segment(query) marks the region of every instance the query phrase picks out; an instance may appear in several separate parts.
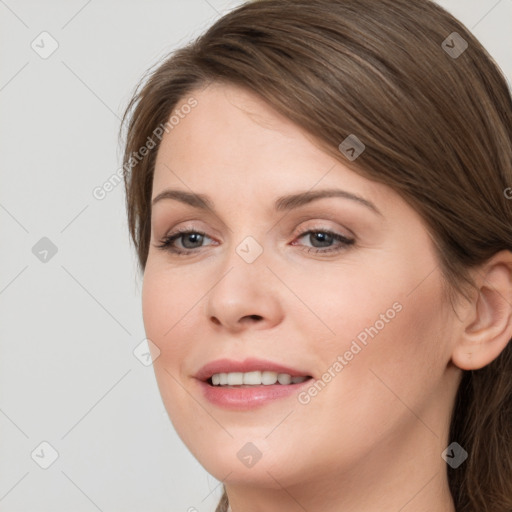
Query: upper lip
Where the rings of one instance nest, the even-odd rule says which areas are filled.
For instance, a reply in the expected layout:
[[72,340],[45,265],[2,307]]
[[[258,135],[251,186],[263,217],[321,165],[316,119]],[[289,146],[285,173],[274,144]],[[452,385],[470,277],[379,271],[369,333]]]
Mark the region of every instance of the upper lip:
[[285,373],[294,376],[310,376],[309,374],[300,370],[292,368],[286,366],[272,361],[254,358],[247,358],[242,361],[238,361],[227,359],[219,359],[208,363],[199,370],[195,376],[198,380],[207,381],[213,374],[234,372],[269,371],[273,371],[279,373]]

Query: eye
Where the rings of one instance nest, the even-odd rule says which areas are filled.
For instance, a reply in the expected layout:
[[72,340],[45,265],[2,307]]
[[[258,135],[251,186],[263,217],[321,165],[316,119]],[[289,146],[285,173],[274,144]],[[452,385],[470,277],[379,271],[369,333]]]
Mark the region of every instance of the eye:
[[[301,250],[318,254],[329,253],[336,253],[346,249],[349,246],[354,244],[355,240],[344,236],[331,230],[319,228],[305,231],[299,234],[295,239],[300,239],[308,236],[312,246],[302,246]],[[197,230],[183,229],[179,229],[163,238],[161,242],[155,247],[179,255],[185,255],[193,253],[203,246],[205,238],[212,239],[206,233]],[[175,242],[181,239],[181,247],[175,245]],[[294,242],[291,242],[293,246],[298,245]],[[338,242],[334,246],[331,244]]]
[[[203,231],[194,230],[178,229],[176,232],[164,237],[160,244],[155,246],[158,248],[176,254],[181,255],[185,255],[195,251],[195,249],[200,248],[205,238],[209,238]],[[175,247],[174,242],[182,238],[182,247]]]
[[[334,252],[336,253],[346,249],[349,246],[354,244],[355,240],[351,238],[348,238],[338,233],[325,229],[318,228],[316,229],[308,230],[298,235],[297,240],[306,237],[312,244],[312,246],[305,246],[301,249],[309,253],[311,252],[316,253],[330,253]],[[334,242],[338,242],[338,245],[330,245]],[[294,242],[292,245],[296,245]]]

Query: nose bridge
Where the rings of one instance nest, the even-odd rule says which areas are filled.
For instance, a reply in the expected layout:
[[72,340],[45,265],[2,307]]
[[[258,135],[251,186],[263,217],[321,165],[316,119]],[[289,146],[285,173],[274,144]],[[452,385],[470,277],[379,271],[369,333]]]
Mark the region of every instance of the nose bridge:
[[269,279],[271,275],[266,266],[267,260],[267,256],[264,251],[263,245],[258,242],[254,236],[250,235],[244,237],[241,241],[232,245],[222,264],[222,273],[211,291],[226,294],[239,301],[244,297],[251,297],[254,299],[261,294],[266,295],[272,284]]
[[250,265],[254,264],[260,258],[260,266],[262,258],[261,257],[264,251],[262,235],[257,236],[260,240],[259,242],[253,235],[249,235],[244,237],[240,243],[235,247],[235,251],[240,258],[245,264]]
[[253,268],[256,267],[263,273],[268,271],[265,266],[268,262],[269,250],[268,244],[269,240],[269,225],[264,221],[258,221],[253,213],[246,209],[244,213],[240,213],[229,229],[229,251],[224,262],[226,270],[233,266],[243,266],[248,273],[253,274]]
[[272,272],[267,267],[268,259],[263,246],[253,235],[247,235],[232,246],[222,265],[222,270],[210,291],[207,298],[206,313],[210,319],[216,319],[218,323],[232,328],[240,325],[241,320],[247,317],[263,320],[265,324],[278,322],[282,315],[282,309],[278,296],[275,292]]

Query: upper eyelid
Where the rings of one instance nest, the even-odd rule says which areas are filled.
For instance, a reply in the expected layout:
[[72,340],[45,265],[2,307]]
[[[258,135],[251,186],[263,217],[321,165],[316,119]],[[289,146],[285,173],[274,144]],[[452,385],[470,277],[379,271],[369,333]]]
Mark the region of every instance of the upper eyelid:
[[[356,238],[355,233],[345,225],[339,223],[339,219],[337,214],[329,212],[322,214],[317,219],[309,214],[302,215],[297,218],[293,219],[293,223],[299,225],[310,222],[315,225],[307,227],[301,227],[300,230],[296,229],[293,230],[294,233],[301,233],[310,229],[327,230],[337,232],[342,231],[340,234],[350,237]],[[210,227],[205,228],[195,225],[190,225],[189,223],[205,222],[198,219],[182,220],[182,225],[167,232],[162,236],[171,236],[171,234],[186,231],[201,231],[210,236],[207,232],[213,231],[215,237],[220,235],[219,229]],[[271,228],[266,232],[276,229],[282,223],[278,222],[277,224],[272,224]],[[287,226],[291,219],[285,219],[283,226]],[[327,223],[334,223],[340,227],[330,227]],[[229,233],[234,233],[228,226]],[[283,228],[283,230],[288,228]]]
[[[330,228],[326,226],[311,226],[306,228],[302,228],[296,232],[294,232],[294,239],[301,238],[311,233],[320,232],[329,233],[340,236],[342,238],[349,240],[355,241],[356,237],[351,233],[348,235],[335,228]],[[164,239],[168,239],[173,238],[173,242],[180,239],[180,236],[191,233],[198,233],[208,238],[216,244],[216,240],[203,230],[199,228],[189,227],[181,227],[161,237]]]
[[[270,228],[267,232],[276,229],[283,221],[287,224],[291,222],[300,222],[314,218],[318,213],[318,218],[322,218],[339,224],[339,218],[348,215],[350,219],[356,218],[366,226],[372,226],[375,221],[363,215],[359,216],[359,211],[373,212],[380,225],[386,218],[372,203],[352,194],[341,191],[341,197],[346,198],[350,195],[352,200],[338,202],[329,204],[323,203],[338,194],[331,194],[323,195],[326,191],[317,191],[321,197],[306,202],[290,209],[283,214],[277,212],[277,217],[273,217],[276,213],[266,211],[265,215],[269,215]],[[206,216],[210,225],[209,230],[214,229],[215,233],[220,233],[219,229],[224,229],[233,235],[233,230],[216,211],[206,206],[200,195],[187,193],[183,194],[191,197],[192,205],[186,200],[179,199],[173,195],[181,196],[183,191],[166,190],[154,198],[153,203],[162,195],[161,199],[167,199],[161,202],[173,203],[186,207],[185,214],[192,221],[199,220],[196,216]],[[366,202],[369,207],[344,209],[347,203],[362,205]],[[355,233],[342,224],[342,229],[348,231],[351,236],[355,237]],[[220,228],[212,228],[210,222],[212,218]],[[195,204],[197,200],[206,208],[198,208]],[[174,206],[168,213],[176,213]],[[178,207],[177,212],[181,216],[182,209]],[[301,203],[300,197],[295,198]],[[299,194],[298,196],[307,195],[309,194]],[[167,196],[168,191],[172,197]],[[195,209],[195,213],[190,212]],[[156,217],[152,215],[152,220]]]
[[[312,226],[307,227],[303,227],[299,229],[294,229],[293,232],[296,233],[301,234],[307,231],[314,230],[320,231],[321,230],[339,232],[340,230],[349,232],[349,236],[355,236],[355,234],[348,228],[344,226],[340,228],[334,227],[330,227],[324,224],[320,224],[327,221],[325,220],[322,221],[317,221],[316,220],[317,224]],[[196,226],[192,226],[185,224],[184,226],[180,226],[169,231],[164,234],[163,237],[167,236],[171,236],[175,234],[191,232],[200,232],[210,236],[207,232],[210,228],[205,229]],[[299,225],[306,221],[306,219],[298,219]],[[315,220],[311,220],[311,222],[315,223]],[[330,222],[334,222],[331,219]],[[218,231],[215,228],[214,231]]]

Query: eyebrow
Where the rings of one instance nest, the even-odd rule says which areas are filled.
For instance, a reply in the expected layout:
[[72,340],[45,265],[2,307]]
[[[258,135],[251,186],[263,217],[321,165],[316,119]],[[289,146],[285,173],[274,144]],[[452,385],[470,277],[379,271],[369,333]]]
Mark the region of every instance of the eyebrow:
[[[275,201],[274,208],[277,212],[287,211],[301,207],[314,201],[324,198],[336,197],[351,200],[366,207],[382,217],[383,215],[375,205],[371,201],[350,192],[339,189],[323,189],[325,190],[310,191],[287,195],[280,197]],[[208,209],[215,212],[214,204],[209,196],[175,189],[166,189],[157,195],[152,201],[152,206],[165,199],[176,200],[196,208],[205,210]]]

